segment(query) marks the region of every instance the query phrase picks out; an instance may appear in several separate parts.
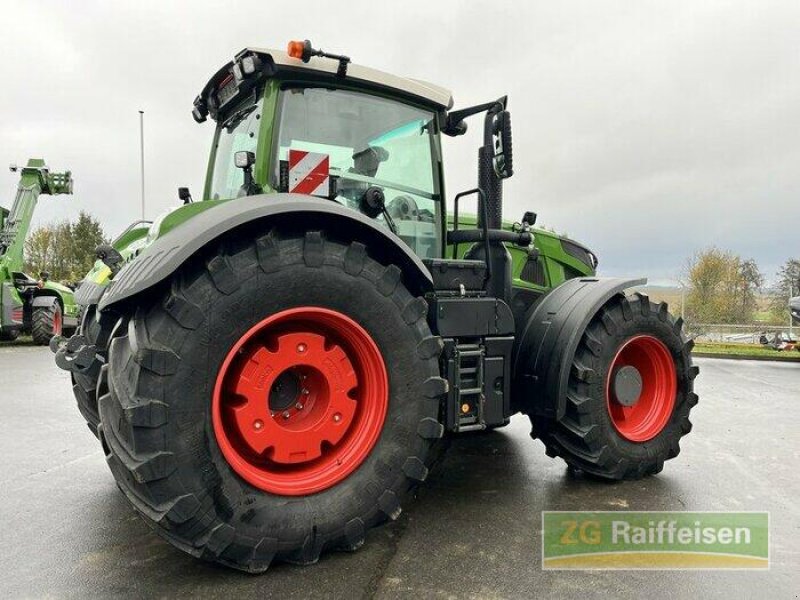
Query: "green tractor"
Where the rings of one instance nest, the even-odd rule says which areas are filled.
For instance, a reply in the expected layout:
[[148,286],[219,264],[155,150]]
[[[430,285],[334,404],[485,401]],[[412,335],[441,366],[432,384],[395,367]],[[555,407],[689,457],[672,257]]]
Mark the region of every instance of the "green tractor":
[[[30,334],[35,344],[47,345],[54,336],[73,332],[77,329],[79,308],[74,299],[73,290],[65,285],[50,281],[47,273],[40,273],[38,280],[23,272],[24,243],[30,228],[31,220],[40,195],[71,194],[73,182],[69,171],[61,173],[50,172],[42,159],[30,159],[25,167],[21,169],[21,175],[14,203],[10,210],[0,207],[0,341],[13,341],[21,334]],[[19,169],[12,164],[11,171],[16,173]]]
[[[643,281],[595,277],[596,256],[579,244],[534,228],[532,211],[513,223],[502,223],[503,180],[513,173],[510,116],[505,98],[454,111],[450,93],[440,87],[351,64],[349,58],[317,50],[307,41],[290,43],[288,52],[247,48],[216,72],[193,103],[194,120],[217,122],[202,200],[194,203],[185,187],[178,192],[185,205],[149,223],[136,223],[111,245],[98,250],[99,262],[77,290],[85,310],[78,334],[51,342],[59,366],[70,371],[79,408],[100,441],[117,484],[138,513],[167,541],[190,554],[250,572],[262,572],[274,561],[313,564],[325,550],[360,548],[370,527],[398,516],[410,490],[423,481],[451,435],[502,427],[515,412],[529,415],[533,436],[574,468],[605,479],[633,479],[656,473],[679,452],[679,439],[690,431],[689,412],[696,402],[690,343],[665,305],[625,291]],[[478,153],[478,186],[445,200],[441,135],[462,135],[468,118],[483,116],[483,144]],[[477,199],[477,216],[465,216],[462,200]]]

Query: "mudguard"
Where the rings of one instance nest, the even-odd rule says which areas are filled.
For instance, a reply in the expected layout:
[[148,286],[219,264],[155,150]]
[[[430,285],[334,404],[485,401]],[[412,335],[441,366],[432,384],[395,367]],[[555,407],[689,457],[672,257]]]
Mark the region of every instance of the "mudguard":
[[49,307],[54,304],[58,302],[58,297],[54,294],[35,295],[31,303],[32,307]]
[[563,416],[566,404],[566,391],[573,357],[586,327],[597,312],[609,299],[628,288],[646,283],[646,279],[592,278],[577,278],[568,280],[555,288],[534,306],[526,317],[526,322],[517,346],[514,368],[514,387],[512,395],[516,408],[524,412],[557,419]]
[[103,310],[132,297],[164,281],[198,250],[236,228],[257,221],[291,216],[291,224],[295,227],[303,226],[323,228],[329,231],[350,236],[368,245],[371,254],[376,253],[398,265],[407,279],[407,284],[420,294],[433,288],[430,273],[421,261],[401,239],[369,218],[336,202],[295,194],[280,193],[250,196],[222,203],[199,214],[157,239],[136,258],[122,268],[101,298],[99,308]]
[[75,303],[83,307],[98,303],[100,298],[105,290],[107,286],[98,284],[91,281],[84,280],[75,291]]

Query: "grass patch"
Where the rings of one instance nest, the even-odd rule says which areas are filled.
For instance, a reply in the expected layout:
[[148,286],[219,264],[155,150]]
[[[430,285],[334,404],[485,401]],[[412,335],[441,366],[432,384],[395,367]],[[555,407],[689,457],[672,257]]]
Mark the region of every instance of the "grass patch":
[[26,346],[33,346],[33,341],[30,335],[18,337],[15,341],[0,341],[0,347]]
[[800,361],[800,352],[795,350],[789,351],[776,351],[769,347],[751,344],[709,343],[697,343],[694,348],[693,352],[698,353],[717,354],[761,357],[779,360]]

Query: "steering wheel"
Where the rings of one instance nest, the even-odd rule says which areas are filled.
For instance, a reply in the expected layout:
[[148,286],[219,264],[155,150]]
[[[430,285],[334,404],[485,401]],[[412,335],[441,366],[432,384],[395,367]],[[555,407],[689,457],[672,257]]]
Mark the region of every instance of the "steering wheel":
[[392,199],[387,205],[387,211],[391,218],[395,220],[399,220],[414,221],[419,220],[419,210],[416,202],[413,197],[406,195],[400,195]]

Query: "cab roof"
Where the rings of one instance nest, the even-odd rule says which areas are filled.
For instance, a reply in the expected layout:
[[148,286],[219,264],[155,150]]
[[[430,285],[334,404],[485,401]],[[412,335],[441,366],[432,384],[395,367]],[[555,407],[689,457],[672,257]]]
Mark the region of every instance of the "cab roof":
[[[239,52],[236,57],[213,76],[195,101],[195,107],[200,106],[214,118],[218,109],[228,101],[221,102],[217,92],[232,79],[237,65],[241,74],[242,59],[252,56],[257,57],[258,61],[257,73],[252,74],[255,78],[288,75],[292,74],[306,76],[312,79],[353,83],[359,86],[377,91],[384,91],[440,109],[449,110],[453,104],[453,99],[450,91],[438,85],[415,79],[402,77],[360,65],[348,63],[345,77],[338,76],[339,62],[335,59],[313,56],[307,62],[291,57],[284,51],[279,50],[248,47]],[[254,82],[244,86],[237,80],[238,87],[252,87]],[[205,120],[204,116],[199,119],[195,113],[195,119],[199,121]]]

